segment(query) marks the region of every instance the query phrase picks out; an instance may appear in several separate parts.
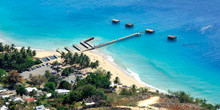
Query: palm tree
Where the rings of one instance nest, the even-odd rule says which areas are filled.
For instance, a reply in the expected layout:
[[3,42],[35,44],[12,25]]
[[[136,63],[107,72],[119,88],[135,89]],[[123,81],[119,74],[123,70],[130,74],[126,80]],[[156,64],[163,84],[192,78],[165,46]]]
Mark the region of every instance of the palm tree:
[[120,82],[120,81],[119,77],[116,77],[114,81],[115,84],[119,84]]
[[36,56],[36,51],[34,49],[33,54],[33,56]]
[[65,58],[65,53],[63,51],[61,54],[61,58]]
[[15,45],[13,44],[11,44],[11,50],[14,50],[15,49]]

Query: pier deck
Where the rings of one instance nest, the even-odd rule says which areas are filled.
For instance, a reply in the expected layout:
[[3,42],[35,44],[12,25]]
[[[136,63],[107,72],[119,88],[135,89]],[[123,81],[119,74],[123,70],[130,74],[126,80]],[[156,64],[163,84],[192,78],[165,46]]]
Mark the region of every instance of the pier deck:
[[61,54],[62,54],[63,50],[62,52],[60,49],[57,49],[56,51]]
[[138,36],[142,33],[140,32],[136,33],[135,33],[121,38],[110,41],[102,44],[100,44],[96,46],[94,46],[94,50],[96,48],[99,48],[113,43],[126,39],[131,37]]
[[63,48],[69,52],[72,52],[73,54],[73,50],[68,47],[65,47]]
[[73,44],[73,45],[73,46],[76,50],[81,51],[83,50],[78,46],[79,45]]

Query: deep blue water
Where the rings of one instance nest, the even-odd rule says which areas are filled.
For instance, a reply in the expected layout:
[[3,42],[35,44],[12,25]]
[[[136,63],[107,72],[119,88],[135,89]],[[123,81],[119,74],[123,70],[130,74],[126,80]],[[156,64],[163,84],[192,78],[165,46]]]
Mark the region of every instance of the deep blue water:
[[[186,0],[182,1],[174,0],[119,0],[115,1],[111,0],[104,0],[100,1],[94,0],[21,0],[6,1],[0,0],[0,38],[14,43],[19,46],[30,46],[33,48],[48,49],[53,50],[67,46],[71,47],[71,45],[91,36],[95,36],[96,40],[92,44],[98,44],[137,32],[142,31],[147,28],[155,29],[156,33],[151,35],[143,33],[141,37],[128,39],[110,46],[100,49],[103,52],[112,56],[116,63],[138,74],[142,81],[159,88],[163,90],[183,90],[191,94],[196,97],[205,98],[212,103],[220,103],[220,33],[220,0],[209,1],[193,0]],[[178,35],[177,42],[171,42],[167,41],[167,35]],[[130,29],[126,29],[123,24],[129,22],[134,23],[134,28]],[[114,26],[110,21],[114,18],[121,20],[120,24]]]

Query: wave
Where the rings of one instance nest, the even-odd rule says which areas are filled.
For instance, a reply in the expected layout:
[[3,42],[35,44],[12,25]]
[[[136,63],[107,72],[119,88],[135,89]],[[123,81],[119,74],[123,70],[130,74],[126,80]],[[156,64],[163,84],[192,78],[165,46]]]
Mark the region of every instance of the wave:
[[208,25],[203,27],[200,29],[200,30],[202,34],[204,34],[206,30],[211,29],[209,28],[213,28],[213,26],[212,25]]
[[118,69],[128,76],[137,81],[141,83],[147,87],[155,91],[158,90],[160,93],[169,94],[168,92],[155,87],[142,81],[139,76],[139,74],[134,72],[130,69],[126,67],[125,66],[118,63],[115,60],[112,56],[105,53],[101,52],[97,50],[94,50],[96,51],[92,51],[100,55],[110,63],[116,67]]

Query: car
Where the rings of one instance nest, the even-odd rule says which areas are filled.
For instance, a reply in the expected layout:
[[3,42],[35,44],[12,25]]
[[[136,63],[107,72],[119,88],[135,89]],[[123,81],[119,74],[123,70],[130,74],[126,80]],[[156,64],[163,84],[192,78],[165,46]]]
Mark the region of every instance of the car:
[[45,66],[45,64],[42,64],[42,66]]

